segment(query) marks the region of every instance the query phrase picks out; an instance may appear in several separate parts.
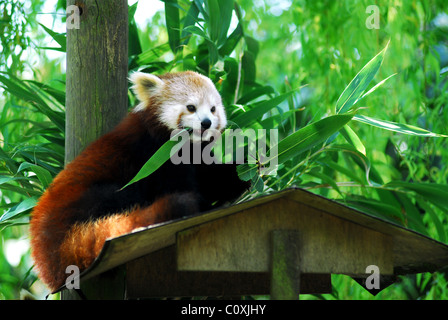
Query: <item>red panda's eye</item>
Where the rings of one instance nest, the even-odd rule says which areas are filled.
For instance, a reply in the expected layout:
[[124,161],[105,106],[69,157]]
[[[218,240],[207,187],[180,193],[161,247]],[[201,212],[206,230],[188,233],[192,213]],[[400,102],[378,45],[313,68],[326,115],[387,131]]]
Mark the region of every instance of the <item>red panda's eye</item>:
[[187,110],[191,112],[195,112],[196,111],[196,107],[193,105],[187,105]]
[[213,114],[216,110],[216,108],[214,105],[211,109],[211,111]]

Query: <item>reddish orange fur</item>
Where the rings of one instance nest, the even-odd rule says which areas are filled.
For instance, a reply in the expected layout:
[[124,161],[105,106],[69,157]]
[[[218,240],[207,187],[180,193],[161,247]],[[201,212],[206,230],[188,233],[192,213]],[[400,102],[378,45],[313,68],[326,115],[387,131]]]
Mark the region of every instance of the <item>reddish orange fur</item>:
[[[152,176],[134,185],[135,189],[128,189],[116,193],[122,184],[129,182],[156,148],[169,139],[170,131],[169,126],[161,121],[161,107],[165,100],[175,98],[182,101],[188,101],[188,87],[193,91],[200,91],[202,95],[219,97],[219,93],[209,87],[202,77],[192,71],[176,74],[167,74],[158,78],[139,75],[133,77],[134,89],[141,102],[136,111],[130,114],[112,131],[94,142],[59,173],[33,210],[30,228],[32,255],[40,278],[53,292],[63,285],[68,275],[64,273],[68,265],[77,265],[82,272],[93,262],[100,252],[106,239],[128,233],[135,229],[157,223],[211,209],[212,205],[221,205],[238,197],[251,185],[239,179],[235,165],[199,165],[194,167],[173,165],[159,168]],[[221,109],[217,128],[222,129],[226,124],[224,109]],[[180,112],[177,125],[181,122],[182,112]]]
[[90,185],[95,181],[102,180],[114,174],[118,169],[118,165],[127,159],[117,159],[125,156],[119,152],[120,145],[117,141],[124,143],[132,143],[144,126],[135,114],[130,114],[115,130],[99,139],[91,145],[79,156],[66,166],[64,170],[59,173],[33,210],[30,228],[32,255],[41,280],[53,291],[57,289],[64,284],[66,278],[65,269],[68,265],[76,265],[82,270],[88,267],[98,255],[106,239],[127,233],[137,228],[164,221],[169,219],[167,207],[176,203],[170,197],[166,196],[156,201],[150,206],[146,208],[137,208],[131,212],[108,216],[95,221],[72,225],[69,219],[76,213],[69,205],[78,200]]

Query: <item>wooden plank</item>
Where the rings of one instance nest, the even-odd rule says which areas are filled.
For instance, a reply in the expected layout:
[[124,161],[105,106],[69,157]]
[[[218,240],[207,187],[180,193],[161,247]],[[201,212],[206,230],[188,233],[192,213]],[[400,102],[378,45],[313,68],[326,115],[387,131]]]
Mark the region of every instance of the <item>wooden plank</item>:
[[[133,299],[167,297],[223,297],[253,295],[268,295],[270,291],[270,273],[264,273],[209,272],[177,271],[176,262],[176,246],[170,246],[129,262],[126,266],[126,299]],[[301,274],[300,292],[304,294],[332,293],[331,280],[331,274]]]
[[271,233],[272,238],[271,257],[271,299],[276,300],[299,300],[301,268],[300,251],[301,244],[300,233],[294,230],[273,230]]
[[383,274],[393,274],[391,237],[363,227],[351,222],[286,199],[277,199],[276,201],[265,203],[199,226],[178,233],[178,264],[179,270],[201,271],[269,272],[270,232],[277,229],[287,229],[300,231],[303,241],[300,255],[301,267],[304,273],[341,273],[351,275],[360,275],[365,273],[366,267],[373,264],[378,266]]

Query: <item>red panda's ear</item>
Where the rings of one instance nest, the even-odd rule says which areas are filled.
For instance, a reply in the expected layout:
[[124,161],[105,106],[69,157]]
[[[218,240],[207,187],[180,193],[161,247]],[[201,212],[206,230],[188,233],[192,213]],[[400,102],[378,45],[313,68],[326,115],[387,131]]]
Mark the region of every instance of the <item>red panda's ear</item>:
[[132,89],[140,101],[143,102],[147,101],[150,97],[160,90],[163,85],[163,80],[158,77],[154,75],[140,72],[135,72],[130,75],[129,79],[133,84]]

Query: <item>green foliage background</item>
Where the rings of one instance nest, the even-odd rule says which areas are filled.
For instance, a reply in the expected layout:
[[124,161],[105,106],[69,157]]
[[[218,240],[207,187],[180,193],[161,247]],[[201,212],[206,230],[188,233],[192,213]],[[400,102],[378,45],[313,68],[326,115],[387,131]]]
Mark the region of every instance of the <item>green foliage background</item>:
[[[129,69],[158,73],[191,69],[209,75],[223,95],[232,127],[279,129],[279,151],[292,150],[281,159],[277,176],[259,176],[255,166],[241,166],[242,177],[253,180],[253,190],[244,199],[294,186],[301,187],[417,231],[446,243],[448,232],[447,138],[437,134],[447,134],[448,9],[445,1],[413,0],[379,0],[374,2],[379,10],[379,29],[369,29],[365,24],[373,12],[366,11],[371,2],[361,0],[332,1],[268,0],[264,1],[232,0],[164,0],[165,10],[156,13],[146,26],[137,26],[133,17],[139,6],[130,6]],[[42,299],[46,292],[34,274],[28,251],[24,253],[19,265],[12,265],[5,255],[6,247],[20,239],[28,242],[29,213],[40,195],[63,166],[65,81],[63,62],[48,57],[49,50],[65,51],[65,35],[52,32],[52,26],[37,25],[36,14],[42,7],[42,1],[1,0],[0,5],[2,34],[0,38],[2,48],[0,82],[2,93],[0,108],[0,205],[3,211],[0,215],[0,299],[15,299],[27,291]],[[347,276],[333,275],[333,294],[304,297],[311,299],[448,299],[446,270],[436,273],[402,277],[398,282],[374,297]],[[60,0],[54,10],[54,21],[63,22],[65,2]],[[367,86],[361,90],[353,79],[357,76]],[[130,106],[136,98],[129,93]],[[36,62],[30,63],[32,56],[40,57]],[[358,100],[373,87],[373,92]],[[391,132],[391,122],[398,127]]]

